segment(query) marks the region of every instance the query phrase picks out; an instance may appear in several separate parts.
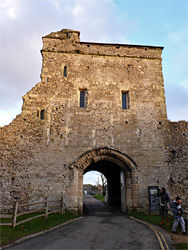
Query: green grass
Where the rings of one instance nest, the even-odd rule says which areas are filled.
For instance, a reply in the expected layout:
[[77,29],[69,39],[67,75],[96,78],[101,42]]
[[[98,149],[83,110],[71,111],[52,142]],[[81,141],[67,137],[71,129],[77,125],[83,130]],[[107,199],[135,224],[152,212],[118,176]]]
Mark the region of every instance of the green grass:
[[101,195],[94,195],[93,197],[98,200],[105,202],[105,196]]
[[[1,226],[0,231],[1,238],[0,241],[0,245],[2,246],[10,243],[15,241],[15,240],[23,237],[24,236],[39,232],[50,228],[55,226],[72,219],[77,218],[81,215],[67,214],[52,214],[48,216],[48,219],[45,219],[45,217],[41,217],[27,222],[17,226],[14,229],[10,226]],[[19,217],[18,216],[19,220],[23,220],[32,216],[29,214],[28,215],[24,215]],[[2,219],[2,222],[6,222],[3,220],[12,220],[10,219]],[[35,213],[31,215],[36,215],[40,213]]]
[[[39,212],[35,213],[32,213],[24,215],[17,217],[16,223],[17,222],[19,222],[26,219],[36,216],[42,214],[44,214],[44,212]],[[7,223],[12,222],[12,219],[10,218],[0,218],[0,223]]]
[[177,250],[187,250],[188,248],[188,243],[178,243],[180,244],[176,244],[176,246]]
[[[169,216],[169,226],[168,226],[164,224],[165,225],[160,225],[161,220],[160,216],[152,215],[144,215],[129,213],[129,216],[131,216],[138,219],[149,222],[150,223],[157,225],[162,228],[169,232],[173,231],[172,230],[173,222],[174,220],[172,216]],[[176,244],[177,250],[182,250],[186,249],[187,250],[188,248],[188,243],[183,242],[181,243]],[[180,224],[177,229],[178,234],[180,231],[181,233],[181,229]]]
[[[151,223],[159,226],[168,231],[171,231],[172,229],[173,221],[173,217],[171,216],[169,216],[169,226],[165,225],[167,224],[161,225],[160,224],[161,220],[160,216],[156,215],[144,215],[129,213],[129,216],[134,216],[132,217],[137,218]],[[179,230],[179,232],[181,231],[179,227],[178,228],[177,233]],[[166,224],[166,221],[165,222]]]
[[12,219],[10,218],[0,218],[0,223],[7,223],[11,222]]

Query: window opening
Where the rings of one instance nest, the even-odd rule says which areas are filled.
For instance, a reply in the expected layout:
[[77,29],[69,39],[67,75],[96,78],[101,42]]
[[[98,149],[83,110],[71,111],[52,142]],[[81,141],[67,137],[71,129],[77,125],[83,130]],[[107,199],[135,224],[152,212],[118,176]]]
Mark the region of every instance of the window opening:
[[80,90],[80,107],[85,107],[85,92],[87,91],[83,90]]
[[41,110],[40,115],[40,119],[43,120],[44,120],[45,110]]
[[67,77],[67,66],[64,66],[63,76],[66,77]]
[[129,107],[128,108],[129,104],[128,106],[129,102],[128,104],[129,99],[129,95],[128,97],[129,92],[122,92],[122,109],[128,109]]
[[67,32],[67,38],[69,38],[70,39],[72,35],[72,33],[71,32]]

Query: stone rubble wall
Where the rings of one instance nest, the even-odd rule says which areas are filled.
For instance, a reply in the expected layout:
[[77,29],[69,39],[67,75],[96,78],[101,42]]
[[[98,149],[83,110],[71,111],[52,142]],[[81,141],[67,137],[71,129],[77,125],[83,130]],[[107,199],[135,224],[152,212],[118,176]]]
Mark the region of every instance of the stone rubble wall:
[[[185,150],[180,154],[181,141],[178,136],[185,138],[179,131],[179,126],[174,125],[167,120],[161,57],[162,48],[149,46],[99,44],[79,42],[79,32],[66,30],[53,33],[43,38],[43,46],[42,50],[43,62],[40,82],[33,87],[23,98],[22,113],[16,117],[14,121],[7,126],[0,128],[0,158],[1,162],[0,183],[0,191],[1,203],[10,204],[13,194],[18,194],[23,202],[32,201],[42,201],[47,195],[54,199],[58,199],[63,196],[66,209],[77,211],[77,204],[82,202],[80,197],[82,186],[80,181],[83,174],[81,169],[71,169],[71,164],[81,155],[87,151],[97,148],[114,148],[129,156],[137,165],[137,171],[135,177],[137,188],[136,192],[139,202],[138,206],[144,210],[148,210],[148,202],[147,187],[153,185],[166,186],[174,193],[176,189],[171,187],[170,180],[176,182],[180,191],[184,194],[182,186],[174,172],[180,172],[180,160],[184,169],[186,157]],[[123,91],[129,91],[129,109],[123,110],[121,96]],[[79,94],[82,89],[86,89],[86,108],[79,108]],[[169,150],[172,145],[178,153],[175,162],[169,157]],[[39,119],[41,110],[45,111],[44,120]],[[179,149],[173,142],[174,138],[180,142]],[[185,183],[183,171],[180,175],[181,182]],[[63,75],[65,65],[67,69],[67,77]]]
[[178,122],[169,122],[166,139],[167,140],[166,144],[167,154],[168,170],[170,174],[170,177],[168,181],[168,185],[172,199],[175,200],[176,197],[179,196],[181,197],[183,202],[183,206],[186,207],[188,206],[188,191],[187,193],[188,187],[188,122],[184,121],[180,121]]

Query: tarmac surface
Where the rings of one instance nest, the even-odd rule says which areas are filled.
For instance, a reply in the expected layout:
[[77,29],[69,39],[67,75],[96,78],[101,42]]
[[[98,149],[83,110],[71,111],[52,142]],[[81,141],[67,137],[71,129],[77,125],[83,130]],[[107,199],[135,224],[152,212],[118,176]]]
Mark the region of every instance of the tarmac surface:
[[[157,227],[154,228],[160,231],[158,235],[162,235],[160,239],[154,229],[143,223],[130,218],[116,209],[105,205],[104,203],[95,199],[90,195],[86,195],[84,198],[84,206],[86,214],[84,218],[82,219],[63,226],[59,228],[32,238],[5,249],[30,249],[34,250],[45,249],[49,249],[53,250],[58,249],[107,249],[144,250],[157,250],[161,249],[165,250],[174,249],[170,236],[163,230]],[[161,246],[162,237],[165,239]]]

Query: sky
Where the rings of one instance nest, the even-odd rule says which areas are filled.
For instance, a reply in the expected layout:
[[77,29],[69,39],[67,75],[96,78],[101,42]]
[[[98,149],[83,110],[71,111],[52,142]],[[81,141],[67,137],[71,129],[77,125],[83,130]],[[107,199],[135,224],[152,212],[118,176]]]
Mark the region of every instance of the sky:
[[96,186],[99,184],[102,185],[101,175],[102,174],[97,171],[89,171],[91,172],[87,172],[85,175],[84,173],[83,182],[85,184],[97,185]]
[[184,120],[188,120],[188,0],[0,0],[0,126],[8,125],[21,111],[22,101],[22,96],[40,81],[40,76],[42,64],[42,58],[40,52],[42,48],[42,37],[52,32],[58,31],[64,28],[68,28],[81,31],[81,41],[116,43],[123,43],[145,45],[164,46],[162,57],[163,59],[163,70],[168,119],[172,121]]

